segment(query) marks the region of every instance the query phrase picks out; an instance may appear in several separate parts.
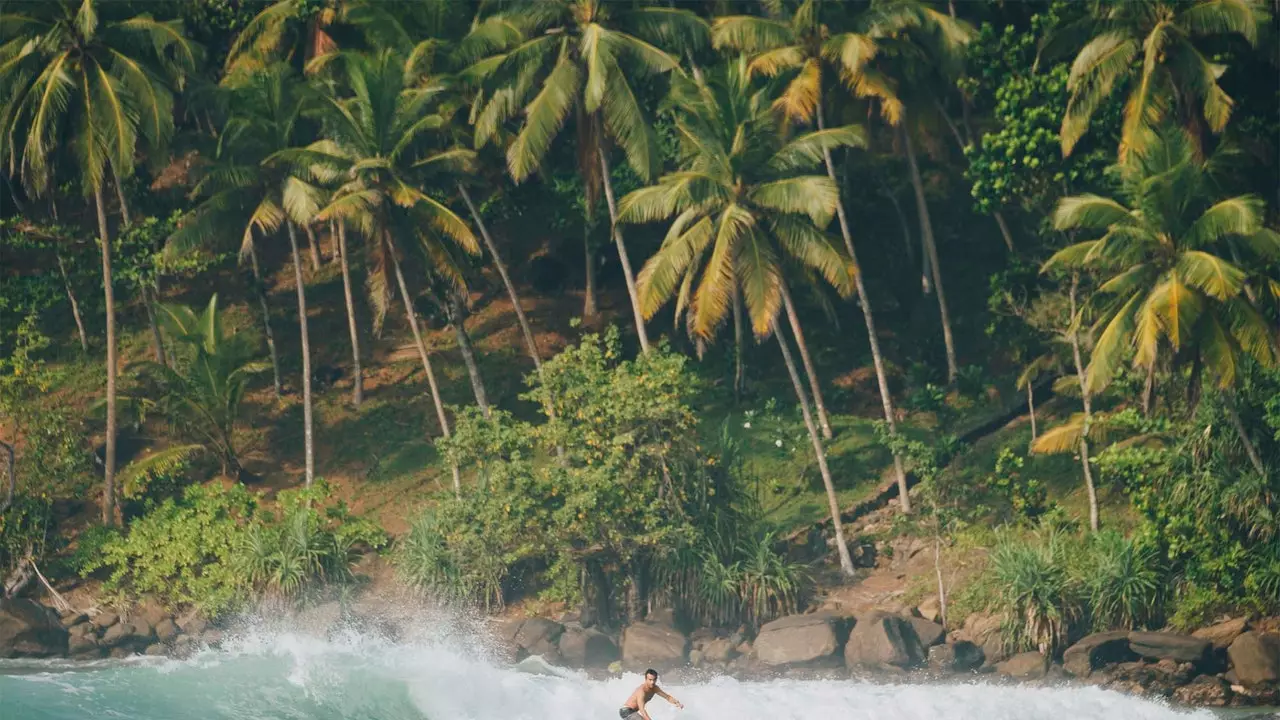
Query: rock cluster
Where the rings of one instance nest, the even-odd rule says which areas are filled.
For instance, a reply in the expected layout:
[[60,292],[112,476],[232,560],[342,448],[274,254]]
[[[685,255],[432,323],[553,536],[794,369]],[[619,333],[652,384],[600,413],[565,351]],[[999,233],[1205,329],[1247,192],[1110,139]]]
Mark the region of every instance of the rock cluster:
[[209,623],[196,612],[176,618],[156,606],[144,605],[124,615],[110,610],[98,611],[92,617],[85,613],[73,612],[62,615],[29,599],[0,600],[0,658],[27,657],[65,657],[84,660],[144,654],[151,655],[189,654],[199,648],[219,645],[222,640],[221,631],[209,627]]

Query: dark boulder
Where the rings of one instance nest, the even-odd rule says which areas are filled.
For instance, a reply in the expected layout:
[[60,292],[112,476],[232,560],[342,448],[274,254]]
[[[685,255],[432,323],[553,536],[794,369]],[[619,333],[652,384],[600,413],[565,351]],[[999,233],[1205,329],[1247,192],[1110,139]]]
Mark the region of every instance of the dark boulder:
[[610,637],[595,629],[583,629],[579,627],[567,627],[559,638],[558,653],[566,665],[577,668],[602,668],[619,659],[620,653],[618,646]]
[[950,643],[932,646],[928,650],[928,665],[933,671],[948,673],[952,672],[959,673],[972,672],[981,668],[985,661],[985,655],[981,647],[963,639]]
[[1067,649],[1063,656],[1063,666],[1066,672],[1080,678],[1088,677],[1092,672],[1108,665],[1131,661],[1137,657],[1130,648],[1128,632],[1123,631],[1090,634]]
[[1241,633],[1232,643],[1228,649],[1228,654],[1234,673],[1240,684],[1249,687],[1259,687],[1273,685],[1280,680],[1280,636],[1250,632]]
[[0,600],[0,658],[15,658],[22,657],[41,658],[62,656],[67,653],[69,633],[62,625],[59,618],[43,606],[33,601],[24,599]]
[[862,667],[875,668],[885,666],[904,668],[920,666],[926,658],[926,654],[910,622],[901,617],[880,613],[873,613],[858,618],[845,646],[846,665],[851,669]]
[[688,638],[682,633],[670,624],[663,622],[640,622],[627,627],[622,637],[622,661],[625,666],[632,669],[642,669],[652,666],[659,669],[684,666],[689,648]]
[[1130,632],[1129,637],[1129,646],[1136,655],[1144,658],[1158,660],[1168,659],[1181,663],[1188,662],[1200,665],[1207,664],[1210,658],[1211,643],[1207,640],[1183,634],[1168,632]]
[[1017,654],[995,665],[996,673],[1020,680],[1035,680],[1043,678],[1048,673],[1050,659],[1045,655],[1032,651]]

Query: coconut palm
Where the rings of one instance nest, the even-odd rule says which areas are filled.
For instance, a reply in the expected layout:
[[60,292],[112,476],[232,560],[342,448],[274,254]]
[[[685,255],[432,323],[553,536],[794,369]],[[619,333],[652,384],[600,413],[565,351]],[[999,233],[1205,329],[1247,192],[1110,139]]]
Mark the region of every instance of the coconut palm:
[[[417,248],[428,263],[428,272],[450,292],[466,291],[457,252],[479,255],[480,246],[470,228],[445,203],[420,189],[419,175],[467,162],[470,151],[426,152],[432,144],[426,134],[441,128],[446,120],[432,111],[442,88],[436,86],[414,87],[403,59],[389,49],[372,56],[341,53],[332,61],[351,97],[327,96],[322,111],[326,132],[333,140],[316,143],[309,150],[293,153],[297,162],[327,169],[343,181],[315,218],[320,221],[335,219],[358,231],[368,244],[371,257],[369,287],[375,310],[375,323],[383,322],[393,288],[397,288],[425,370],[443,436],[450,437],[451,431],[403,269],[404,252]],[[466,362],[479,405],[489,412],[478,370],[473,360]],[[455,324],[461,347],[465,330],[460,322]],[[454,467],[455,491],[460,488],[460,476]]]
[[0,18],[0,98],[0,133],[11,139],[0,150],[10,169],[37,196],[49,191],[55,163],[66,157],[58,148],[68,146],[80,175],[80,185],[93,196],[102,251],[107,344],[105,483],[102,505],[103,523],[114,523],[115,509],[117,357],[110,234],[103,194],[108,171],[118,180],[131,175],[140,140],[158,157],[173,133],[173,94],[197,63],[198,48],[184,37],[181,21],[157,21],[147,14],[129,15],[126,7],[115,8],[94,0],[10,2]]
[[311,353],[303,265],[297,237],[299,227],[311,222],[323,199],[323,191],[284,159],[281,153],[299,145],[303,112],[309,103],[308,91],[299,81],[296,73],[285,64],[279,63],[233,77],[228,87],[229,118],[218,139],[218,149],[194,191],[207,198],[184,219],[178,231],[169,240],[170,252],[180,252],[197,246],[214,244],[231,229],[240,234],[240,257],[250,260],[267,331],[268,342],[274,354],[274,344],[258,260],[257,243],[275,236],[283,228],[288,236],[293,266],[301,340],[304,423],[305,482],[309,486],[314,478]]
[[[844,540],[838,504],[821,437],[787,345],[777,326],[777,316],[788,300],[783,266],[790,264],[813,270],[845,297],[853,292],[855,267],[824,235],[838,204],[838,186],[827,176],[807,173],[823,161],[823,150],[860,144],[861,133],[851,126],[800,135],[785,144],[769,92],[751,88],[747,60],[743,58],[691,80],[679,74],[673,78],[671,105],[675,108],[681,145],[680,171],[662,176],[656,185],[630,193],[619,206],[623,222],[648,222],[674,218],[660,250],[643,266],[638,283],[640,307],[647,319],[676,294],[678,316],[687,308],[691,330],[697,335],[709,339],[724,319],[735,291],[740,290],[756,337],[776,335],[798,398],[828,496],[842,569],[847,573],[854,571]],[[795,313],[787,312],[794,334],[800,332]]]
[[603,187],[613,227],[612,231],[626,282],[641,350],[649,348],[630,259],[620,230],[606,142],[613,139],[624,151],[633,170],[646,182],[657,174],[659,162],[656,135],[642,112],[632,83],[636,79],[677,69],[678,59],[646,40],[679,40],[687,48],[700,40],[706,27],[694,13],[668,7],[624,6],[599,0],[527,0],[481,24],[468,40],[471,46],[502,48],[500,52],[480,61],[471,72],[485,81],[473,109],[476,145],[483,147],[503,123],[523,110],[523,123],[507,150],[508,167],[515,182],[526,180],[542,163],[552,141],[572,119],[578,133],[578,156],[587,191],[587,207],[594,206],[598,187]]
[[[749,71],[772,77],[781,76],[789,81],[775,105],[793,122],[814,125],[821,131],[826,127],[823,98],[823,78],[828,75],[843,78],[861,96],[876,97],[891,103],[896,99],[891,91],[868,66],[878,51],[878,40],[887,34],[917,25],[928,10],[908,2],[878,4],[858,16],[853,30],[839,33],[823,22],[819,0],[803,0],[791,14],[766,18],[745,15],[716,18],[712,28],[713,45],[754,53]],[[860,273],[856,274],[855,283],[872,354],[884,415],[891,433],[896,433],[896,421],[870,299]],[[849,222],[842,199],[837,198],[836,212],[846,250],[857,266],[857,258]],[[910,512],[910,502],[902,460],[895,454],[894,459],[903,512]],[[830,429],[816,376],[810,370],[809,379],[820,419],[829,440]],[[829,150],[822,156],[828,176],[836,181],[835,167]],[[798,345],[807,369],[811,367],[806,346]]]
[[1218,82],[1227,68],[1213,61],[1201,44],[1208,38],[1234,34],[1255,45],[1271,14],[1262,0],[1129,0],[1117,3],[1093,2],[1089,16],[1058,33],[1045,47],[1042,56],[1054,56],[1081,38],[1089,38],[1074,58],[1068,81],[1069,99],[1060,134],[1063,153],[1068,156],[1088,128],[1094,112],[1119,85],[1129,87],[1121,135],[1121,154],[1141,149],[1140,144],[1154,137],[1150,130],[1165,120],[1176,120],[1194,126],[1203,120],[1212,132],[1221,132],[1228,122],[1234,103]]
[[[1252,194],[1222,198],[1213,181],[1232,155],[1221,150],[1205,160],[1197,157],[1195,140],[1182,130],[1166,127],[1158,134],[1135,141],[1128,156],[1115,170],[1120,182],[1119,200],[1089,194],[1062,199],[1053,216],[1055,227],[1099,236],[1067,246],[1049,259],[1044,267],[1101,273],[1103,281],[1094,298],[1101,317],[1094,327],[1097,337],[1084,381],[1086,392],[1096,392],[1106,386],[1131,352],[1133,365],[1150,373],[1161,356],[1192,364],[1192,388],[1197,387],[1205,370],[1225,389],[1234,384],[1239,364],[1246,354],[1265,366],[1274,366],[1280,358],[1272,328],[1248,297],[1250,282],[1280,298],[1280,284],[1274,277],[1250,276],[1249,267],[1227,257],[1249,258],[1260,269],[1280,255],[1280,234],[1263,226],[1265,208],[1262,199]],[[1237,428],[1256,470],[1263,472],[1261,461],[1243,429]]]
[[406,12],[413,12],[430,3],[396,4],[394,13],[388,3],[371,0],[322,0],[316,1],[276,0],[265,7],[239,31],[229,50],[225,68],[228,73],[254,70],[277,61],[288,61],[298,69],[304,69],[315,59],[353,44],[369,47],[404,47],[411,43],[405,28]]

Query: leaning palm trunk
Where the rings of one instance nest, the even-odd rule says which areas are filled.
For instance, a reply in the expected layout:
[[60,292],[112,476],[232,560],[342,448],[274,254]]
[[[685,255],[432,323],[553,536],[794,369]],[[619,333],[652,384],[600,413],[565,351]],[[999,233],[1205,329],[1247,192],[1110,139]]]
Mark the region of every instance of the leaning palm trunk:
[[1099,515],[1097,494],[1091,471],[1088,441],[1088,436],[1091,429],[1091,397],[1086,377],[1080,346],[1077,311],[1077,294],[1079,278],[1078,274],[1073,274],[1069,296],[1071,319],[1069,335],[1078,382],[1081,390],[1084,419],[1080,439],[1080,456],[1089,502],[1091,531],[1096,533],[1099,529]]
[[319,245],[317,237],[312,227],[310,224],[303,226],[309,241],[309,252],[313,272],[319,272],[322,264],[319,249]]
[[300,331],[301,335],[304,419],[305,486],[309,488],[314,480],[314,455],[313,432],[311,369],[307,311],[303,275],[295,225],[292,221],[287,221],[287,228],[290,241],[295,274]]
[[734,289],[733,318],[734,325],[735,357],[734,392],[735,403],[741,403],[744,387],[744,340],[743,305],[740,290],[735,283]]
[[63,258],[59,252],[57,258],[60,274],[64,283],[65,291],[69,300],[73,315],[74,320],[77,327],[78,335],[83,352],[88,353],[88,347],[87,336],[84,325],[78,302],[68,275]]
[[529,323],[521,304],[518,294],[496,245],[464,185],[458,182],[457,187],[479,231],[496,269],[506,288],[523,335],[528,353],[539,373],[541,373],[542,365],[539,351]]
[[247,247],[254,284],[254,290],[259,302],[262,315],[265,337],[268,348],[273,374],[273,388],[275,397],[278,401],[282,396],[282,383],[279,362],[265,289],[259,265],[255,247],[251,242]]
[[102,265],[106,320],[107,365],[106,394],[106,427],[104,467],[104,490],[102,504],[102,523],[107,526],[113,525],[116,517],[115,506],[116,437],[117,429],[115,384],[117,359],[113,286],[111,263],[111,242],[100,180],[93,186],[102,251]]
[[591,243],[591,225],[589,220],[584,220],[584,241],[585,269],[583,315],[584,319],[594,319],[598,314],[598,308],[595,278],[595,253]]
[[[871,304],[863,280],[863,273],[858,261],[841,193],[837,196],[836,211],[846,249],[855,268],[855,285],[867,332],[885,420],[891,436],[897,436],[896,421],[882,354],[880,348]],[[893,456],[895,475],[899,490],[900,508],[904,514],[912,512],[909,490],[901,457],[896,451]],[[836,183],[836,176],[830,150],[824,149],[824,158],[827,174],[832,181]],[[816,111],[818,127],[821,131],[825,125],[820,95]],[[906,234],[905,220],[902,227]]]
[[802,414],[814,449],[815,455],[827,494],[837,549],[842,572],[847,576],[854,575],[854,568],[845,541],[841,516],[831,473],[826,461],[825,451],[811,412],[799,374],[786,341],[775,320],[772,329],[778,341],[793,387],[802,410]]
[[796,340],[802,362],[813,398],[819,424],[824,439],[829,440],[833,438],[833,434],[828,417],[821,391],[820,383],[807,346],[800,321],[786,283],[781,281],[779,288],[791,329]]
[[[421,332],[398,257],[394,245],[388,236],[386,241],[409,324],[428,382],[429,388],[443,437],[450,438],[451,432],[428,352]],[[461,492],[460,470],[456,464],[451,464],[451,470],[455,495],[460,498]]]
[[600,145],[599,153],[603,177],[602,179],[611,222],[611,233],[616,243],[633,312],[633,315],[642,352],[648,352],[649,345],[643,317],[640,307],[634,275],[618,221],[618,214],[610,174],[610,169],[605,149]]
[[1037,426],[1036,411],[1034,401],[1034,396],[1033,383],[1027,381],[1027,396],[1030,419],[1031,435],[1031,441],[1033,445],[1037,437]]
[[344,296],[352,349],[353,369],[353,381],[352,400],[354,408],[359,408],[363,399],[363,384],[359,344],[359,334],[354,309],[353,294],[350,276],[346,238],[345,221],[339,220],[335,239],[337,255],[340,261],[344,290]]
[[455,296],[451,296],[447,300],[452,307],[450,314],[458,344],[473,390],[474,396],[483,416],[487,419],[491,417],[491,412],[486,390],[476,359],[474,350],[470,337],[465,328],[466,313],[461,299]]
[[948,369],[948,381],[953,383],[958,372],[958,368],[948,309],[942,282],[940,268],[933,231],[913,143],[904,116],[901,129],[910,169],[910,175],[915,195],[923,242],[925,246],[927,259],[939,305]]
[[1253,467],[1259,475],[1266,476],[1266,470],[1258,450],[1249,436],[1234,404],[1234,398],[1228,398],[1225,407],[1227,416],[1238,436]]

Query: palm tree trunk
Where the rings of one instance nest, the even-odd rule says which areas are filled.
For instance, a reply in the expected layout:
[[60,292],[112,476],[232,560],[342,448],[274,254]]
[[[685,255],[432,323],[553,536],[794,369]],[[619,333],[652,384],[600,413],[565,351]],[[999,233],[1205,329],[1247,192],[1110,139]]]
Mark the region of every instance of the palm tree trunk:
[[62,257],[59,252],[57,258],[60,274],[64,283],[64,287],[70,303],[75,323],[78,331],[78,335],[83,352],[87,353],[88,349],[87,336],[79,306]]
[[773,332],[778,341],[793,387],[802,410],[802,414],[814,449],[815,455],[827,494],[841,569],[846,576],[854,576],[854,568],[845,541],[838,500],[836,496],[833,480],[827,463],[823,444],[813,419],[800,377],[785,338],[775,320],[773,324]]
[[94,194],[102,251],[102,265],[106,320],[107,365],[106,394],[106,427],[104,469],[104,490],[102,504],[102,522],[106,527],[114,524],[116,515],[115,506],[116,437],[117,429],[115,384],[117,356],[115,333],[115,315],[111,261],[111,244],[101,183],[94,183]]
[[350,275],[346,240],[345,225],[344,220],[338,220],[335,241],[335,255],[339,258],[343,282],[345,303],[352,349],[353,367],[353,379],[352,400],[354,408],[360,408],[363,398],[363,381],[360,354],[358,328],[354,310],[353,294]]
[[310,488],[314,478],[314,455],[312,401],[312,380],[306,299],[296,228],[292,221],[286,221],[291,247],[297,295],[299,322],[301,337],[304,415],[305,487]]
[[0,450],[4,451],[6,464],[7,487],[4,504],[0,504],[0,514],[2,514],[12,506],[15,498],[16,490],[16,461],[15,450],[11,444],[0,441]]
[[786,282],[780,279],[779,287],[790,326],[795,337],[815,405],[820,428],[824,439],[829,440],[833,438],[833,434],[822,396],[820,383],[809,353],[800,322]]
[[598,315],[598,308],[595,278],[595,253],[591,243],[590,232],[591,227],[589,221],[584,221],[585,282],[583,315],[584,319],[592,319]]
[[1144,417],[1150,417],[1154,388],[1155,362],[1148,365],[1142,398],[1142,410]]
[[459,181],[457,187],[479,231],[496,269],[506,288],[523,335],[528,353],[539,373],[541,373],[542,364],[539,351],[529,323],[523,309],[516,289],[495,243],[474,204],[465,186]]
[[[885,420],[891,436],[896,436],[896,420],[882,355],[876,330],[873,311],[863,280],[863,274],[858,262],[855,248],[841,193],[837,198],[836,211],[846,249],[855,267],[855,285],[867,332]],[[911,504],[905,472],[900,455],[896,451],[893,455],[896,480],[898,484],[901,511],[905,514],[911,513]],[[824,160],[829,178],[836,183],[836,176],[830,150],[824,151]],[[820,95],[816,110],[819,130],[826,128]],[[904,218],[904,238],[908,236]],[[895,198],[893,205],[898,206]]]
[[251,243],[248,247],[248,251],[254,283],[254,290],[259,302],[263,321],[265,337],[269,352],[273,374],[273,388],[275,397],[278,401],[282,396],[282,383],[279,362],[265,289],[256,253],[256,247]]
[[1001,210],[995,210],[992,215],[997,224],[1007,248],[1010,253],[1016,252],[1012,234]]
[[740,290],[735,282],[734,288],[733,319],[734,324],[735,358],[734,393],[735,403],[741,403],[744,387],[744,337],[743,308]]
[[[456,185],[477,227],[508,293],[523,334],[527,350],[540,379],[543,377],[543,368],[538,347],[514,284],[511,279],[505,263],[495,243],[472,200],[464,184],[460,182]],[[555,404],[549,400],[544,408],[550,420],[556,420]],[[562,445],[557,447],[559,458],[564,459],[564,449]],[[593,295],[589,294],[590,299],[594,301]]]
[[[414,308],[394,245],[388,236],[386,241],[392,260],[398,285],[416,347],[422,360],[431,395],[443,437],[450,438],[451,432],[447,417],[426,346],[421,333]],[[450,466],[456,498],[461,496],[460,470],[455,463]]]
[[1228,398],[1224,404],[1227,416],[1237,433],[1249,459],[1257,473],[1265,476],[1266,471],[1259,453],[1247,432],[1236,409],[1233,398]]
[[611,221],[611,232],[616,244],[626,283],[642,353],[648,351],[650,347],[641,310],[634,276],[619,224],[614,192],[612,185],[607,155],[602,144],[598,149],[603,177],[603,184]]
[[1034,445],[1037,437],[1037,431],[1036,414],[1034,402],[1033,382],[1027,381],[1027,395],[1031,428],[1031,441]]
[[1082,395],[1082,402],[1084,413],[1084,420],[1080,442],[1080,456],[1088,494],[1090,513],[1090,530],[1095,533],[1099,530],[1098,503],[1096,491],[1091,471],[1089,455],[1088,436],[1091,429],[1091,398],[1087,382],[1080,346],[1077,311],[1077,295],[1079,278],[1078,274],[1073,274],[1069,297],[1071,315],[1070,340],[1077,377]]
[[313,272],[318,272],[321,267],[321,260],[318,239],[311,225],[305,225],[304,229],[309,241],[309,252]]
[[491,417],[491,411],[482,377],[476,359],[474,349],[469,336],[465,329],[466,312],[461,299],[452,293],[447,302],[452,306],[450,314],[457,339],[460,352],[467,370],[477,404],[480,408],[483,416],[487,419]]
[[948,382],[954,382],[958,372],[958,368],[948,309],[941,279],[940,267],[927,202],[911,135],[906,126],[905,114],[900,129],[902,134],[910,168],[910,175],[915,195],[921,230],[939,306],[948,366]]

